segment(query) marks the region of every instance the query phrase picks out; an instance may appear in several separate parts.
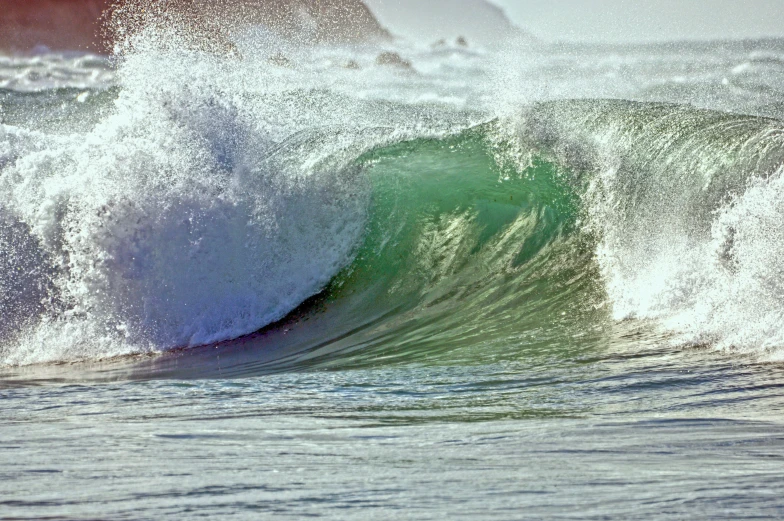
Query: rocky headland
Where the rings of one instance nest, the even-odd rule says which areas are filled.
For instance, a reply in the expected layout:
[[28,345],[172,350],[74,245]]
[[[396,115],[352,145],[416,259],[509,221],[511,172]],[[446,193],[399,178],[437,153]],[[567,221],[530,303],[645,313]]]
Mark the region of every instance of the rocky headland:
[[38,48],[57,50],[109,53],[118,39],[148,23],[179,24],[197,37],[221,40],[234,28],[251,25],[262,25],[283,36],[309,42],[350,43],[390,39],[389,35],[361,0],[206,0],[165,0],[154,2],[137,0],[3,0],[0,22],[0,51],[15,53],[26,53]]

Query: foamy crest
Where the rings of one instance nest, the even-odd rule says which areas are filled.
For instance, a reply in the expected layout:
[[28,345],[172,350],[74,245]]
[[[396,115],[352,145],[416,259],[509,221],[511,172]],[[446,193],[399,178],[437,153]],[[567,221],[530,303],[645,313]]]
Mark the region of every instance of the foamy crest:
[[781,359],[784,354],[784,235],[780,224],[784,218],[784,180],[780,171],[769,180],[758,179],[740,196],[714,213],[710,237],[696,237],[665,227],[668,237],[637,237],[632,241],[621,239],[611,230],[600,242],[599,256],[616,319],[635,318],[652,319],[675,334],[674,339],[679,344],[708,345],[720,349],[738,350],[762,356],[766,359]]
[[638,319],[650,321],[670,333],[676,345],[705,345],[720,349],[744,351],[767,359],[784,357],[784,230],[784,185],[781,123],[773,120],[697,110],[682,106],[590,100],[559,102],[535,107],[527,113],[519,133],[551,153],[577,175],[572,181],[583,194],[586,230],[595,237],[597,258],[615,320]]
[[[118,73],[123,87],[113,110],[88,133],[55,136],[2,127],[0,186],[5,221],[16,222],[16,234],[0,237],[12,246],[13,255],[3,260],[3,285],[13,289],[3,307],[16,306],[13,295],[22,294],[32,298],[27,322],[5,319],[2,325],[5,338],[0,363],[21,364],[103,357],[209,343],[248,334],[280,318],[321,288],[347,263],[364,226],[368,191],[362,176],[341,154],[340,143],[329,146],[309,135],[279,143],[271,138],[293,132],[264,118],[273,110],[254,111],[255,100],[242,102],[248,91],[220,74],[236,64],[192,50],[171,54],[171,48],[127,56]],[[33,282],[15,278],[13,267],[29,274]],[[31,259],[42,266],[29,268]]]

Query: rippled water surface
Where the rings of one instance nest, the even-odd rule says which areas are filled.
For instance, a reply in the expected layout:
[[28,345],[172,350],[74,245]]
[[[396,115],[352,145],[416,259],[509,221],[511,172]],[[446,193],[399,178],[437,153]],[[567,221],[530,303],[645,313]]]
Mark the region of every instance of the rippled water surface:
[[122,59],[49,54],[0,60],[0,519],[256,519],[270,517],[349,519],[778,519],[784,516],[784,320],[782,196],[784,192],[784,43],[777,41],[623,47],[510,46],[498,49],[388,45],[411,62],[411,68],[377,64],[378,47],[293,49],[277,42],[240,39],[233,57],[212,56],[149,33]]
[[427,366],[281,374],[239,379],[174,380],[8,387],[2,390],[2,480],[0,486],[4,516],[16,518],[62,517],[67,518],[157,519],[205,516],[244,520],[274,514],[298,518],[309,514],[335,519],[401,516],[417,518],[517,519],[568,518],[592,519],[779,518],[782,514],[782,381],[775,366],[741,366],[701,351],[673,354],[653,350],[636,354],[619,353],[559,361],[542,359],[484,366]]

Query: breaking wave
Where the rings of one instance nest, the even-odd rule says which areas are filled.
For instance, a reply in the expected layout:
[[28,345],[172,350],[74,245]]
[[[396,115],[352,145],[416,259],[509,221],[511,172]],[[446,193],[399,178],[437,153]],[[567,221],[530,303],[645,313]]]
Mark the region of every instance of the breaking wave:
[[[153,38],[122,57],[116,69],[119,88],[57,91],[49,96],[80,99],[67,114],[55,114],[46,129],[11,121],[0,126],[0,307],[0,362],[12,365],[96,359],[211,344],[248,335],[278,321],[317,293],[328,306],[309,308],[316,316],[295,352],[297,358],[340,360],[403,360],[445,352],[470,358],[499,356],[521,340],[543,344],[600,332],[614,321],[634,320],[660,332],[677,345],[706,345],[778,357],[784,344],[784,288],[782,281],[784,199],[782,123],[773,119],[703,110],[681,105],[599,100],[561,101],[535,104],[498,118],[348,95],[350,82],[335,81],[330,90],[314,88],[307,70],[275,66],[255,48],[238,46],[243,58],[217,56],[185,46],[161,45]],[[41,103],[34,92],[5,93],[19,106]],[[287,48],[292,61],[308,59]]]

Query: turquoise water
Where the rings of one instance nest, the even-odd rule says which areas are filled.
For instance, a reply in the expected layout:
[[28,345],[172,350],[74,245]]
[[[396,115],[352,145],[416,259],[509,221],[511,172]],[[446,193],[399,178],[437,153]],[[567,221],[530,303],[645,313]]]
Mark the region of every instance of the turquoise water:
[[[776,42],[657,47],[519,50],[514,56],[489,50],[437,52],[408,48],[416,73],[375,67],[373,50],[318,49],[297,55],[293,69],[276,68],[254,54],[228,60],[153,43],[113,64],[47,56],[11,64],[38,73],[3,89],[0,134],[0,310],[0,519],[117,519],[293,517],[445,519],[776,519],[782,517],[782,301],[784,150],[778,87],[783,53]],[[76,79],[39,80],[48,60],[70,71]],[[333,65],[356,55],[363,75]],[[82,84],[89,68],[102,71],[95,84]]]

